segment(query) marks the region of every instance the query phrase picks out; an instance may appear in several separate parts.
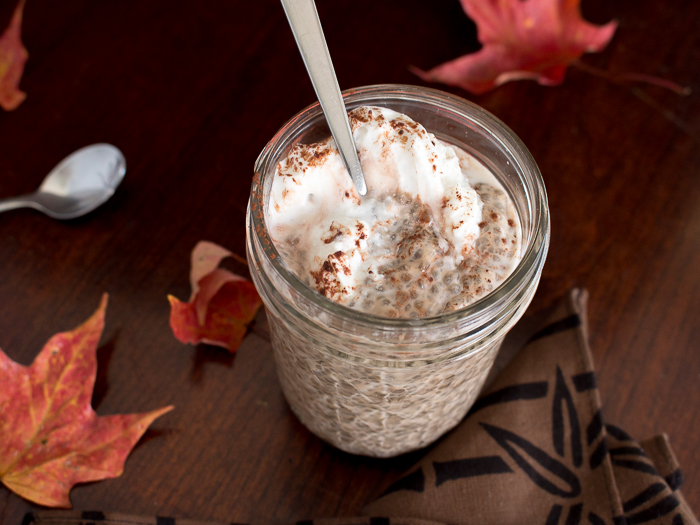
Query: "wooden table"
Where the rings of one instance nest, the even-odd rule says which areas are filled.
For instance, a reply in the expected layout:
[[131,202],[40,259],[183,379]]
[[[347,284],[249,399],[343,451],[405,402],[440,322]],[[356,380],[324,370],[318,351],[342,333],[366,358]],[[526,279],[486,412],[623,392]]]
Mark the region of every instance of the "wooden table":
[[[28,209],[0,215],[0,346],[14,359],[28,365],[51,334],[77,326],[93,312],[103,291],[111,294],[93,403],[99,414],[144,411],[172,403],[177,409],[156,422],[129,459],[121,478],[77,487],[72,493],[73,507],[229,521],[283,523],[310,517],[352,515],[415,459],[415,455],[382,461],[350,456],[326,446],[301,426],[288,409],[277,382],[269,344],[259,333],[249,334],[235,357],[213,347],[180,345],[169,330],[167,293],[187,300],[190,250],[203,238],[244,254],[244,221],[253,164],[264,144],[288,118],[315,99],[280,4],[276,0],[187,2],[174,0],[68,0],[53,2],[28,1],[22,35],[30,56],[21,85],[29,97],[14,113],[0,113],[0,198],[32,191],[57,161],[82,145],[105,141],[121,147],[128,161],[127,177],[111,201],[82,219],[59,223]],[[667,432],[686,474],[685,497],[700,512],[700,322],[700,40],[700,4],[694,0],[584,0],[583,14],[596,24],[618,18],[619,30],[605,52],[584,57],[586,63],[611,72],[633,71],[667,77],[695,89],[687,98],[656,87],[619,85],[571,68],[562,87],[548,88],[526,81],[507,84],[481,97],[446,88],[480,104],[506,122],[524,140],[540,166],[548,189],[552,220],[551,250],[533,308],[546,307],[573,285],[589,288],[591,341],[606,418],[640,439]],[[406,69],[411,63],[424,69],[478,48],[474,27],[455,0],[319,0],[319,10],[342,88],[381,83],[422,83]],[[0,522],[16,525],[32,506],[1,487]],[[8,0],[0,8],[0,25],[5,26],[14,4]]]

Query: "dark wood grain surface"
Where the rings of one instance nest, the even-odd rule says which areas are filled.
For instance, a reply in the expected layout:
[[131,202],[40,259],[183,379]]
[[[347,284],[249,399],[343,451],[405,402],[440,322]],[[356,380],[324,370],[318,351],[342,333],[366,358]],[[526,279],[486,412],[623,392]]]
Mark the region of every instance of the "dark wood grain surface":
[[[0,198],[34,190],[54,164],[79,146],[104,141],[117,145],[127,157],[128,175],[111,201],[85,218],[60,223],[28,209],[0,215],[0,346],[11,358],[28,365],[51,334],[77,326],[93,312],[103,291],[110,295],[94,402],[98,414],[143,411],[173,403],[177,409],[157,421],[131,455],[121,478],[75,487],[71,496],[75,508],[244,522],[284,523],[310,517],[352,515],[416,458],[416,454],[384,461],[348,456],[318,441],[291,415],[278,386],[269,345],[261,333],[250,333],[235,357],[213,347],[180,345],[169,331],[167,294],[188,298],[189,253],[199,239],[209,239],[244,255],[244,219],[254,160],[276,129],[315,98],[279,3],[275,0],[186,2],[177,0],[28,0],[22,33],[30,56],[21,86],[29,96],[15,112],[0,114]],[[573,285],[589,289],[591,341],[606,418],[641,439],[666,431],[685,471],[685,497],[700,512],[700,14],[697,0],[583,0],[583,13],[596,24],[619,19],[618,32],[605,52],[584,57],[585,63],[612,72],[632,71],[667,77],[695,90],[686,98],[656,87],[619,85],[571,68],[562,87],[546,88],[531,82],[510,83],[479,97],[445,88],[479,103],[507,123],[531,150],[544,175],[551,207],[553,241],[533,309],[544,308]],[[406,66],[426,68],[478,48],[474,27],[455,0],[318,0],[319,10],[342,88],[379,83],[421,83]],[[17,525],[32,506],[0,486],[0,522]],[[15,2],[0,1],[0,26],[5,27]]]

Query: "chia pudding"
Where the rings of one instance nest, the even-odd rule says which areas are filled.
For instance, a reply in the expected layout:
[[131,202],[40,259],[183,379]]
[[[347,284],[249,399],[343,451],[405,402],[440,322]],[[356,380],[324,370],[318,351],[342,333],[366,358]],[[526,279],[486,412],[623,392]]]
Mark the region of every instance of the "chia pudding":
[[270,234],[285,262],[305,283],[335,302],[371,314],[384,317],[427,317],[462,308],[489,293],[510,274],[520,260],[520,227],[514,205],[495,177],[472,156],[439,140],[407,116],[385,108],[362,106],[350,112],[349,117],[368,189],[368,194],[360,199],[331,137],[319,143],[295,145],[276,170],[267,217]]
[[[282,389],[295,415],[316,435],[347,452],[379,457],[390,457],[428,445],[459,422],[476,399],[506,332],[519,319],[534,294],[547,250],[549,227],[544,190],[536,166],[527,152],[489,153],[484,159],[498,158],[501,170],[526,180],[506,189],[500,180],[509,181],[508,175],[498,177],[473,155],[453,144],[448,133],[434,134],[402,112],[372,104],[358,104],[348,113],[369,193],[360,198],[330,137],[320,141],[301,141],[297,133],[310,110],[295,117],[270,143],[257,162],[248,219],[248,250],[253,279],[266,305],[271,330],[273,350]],[[423,99],[434,90],[409,88],[418,91],[414,107],[402,97],[395,107],[435,111]],[[506,137],[498,141],[487,135],[486,140],[502,149],[509,140],[521,145],[509,130],[495,129]],[[461,111],[473,110],[468,102],[443,94],[438,95]],[[528,207],[526,196],[534,197],[535,205]]]

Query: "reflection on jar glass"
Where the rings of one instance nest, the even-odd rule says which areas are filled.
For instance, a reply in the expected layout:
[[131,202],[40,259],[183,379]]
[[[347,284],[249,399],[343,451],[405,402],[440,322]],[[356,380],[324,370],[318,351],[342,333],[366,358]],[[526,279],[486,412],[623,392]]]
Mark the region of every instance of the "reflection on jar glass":
[[266,226],[266,211],[276,167],[295,143],[315,143],[330,135],[319,105],[310,106],[283,126],[261,153],[256,163],[247,219],[247,247],[252,277],[266,306],[279,378],[285,397],[301,422],[322,439],[347,452],[386,458],[426,446],[457,424],[465,415],[481,389],[505,334],[526,310],[536,289],[549,244],[549,220],[546,195],[538,167],[521,141],[499,120],[470,102],[436,90],[402,85],[381,85],[349,90],[343,94],[348,110],[365,105],[389,108],[412,118],[441,140],[468,152],[491,171],[512,199],[518,214],[522,234],[521,261],[510,276],[488,295],[462,309],[417,319],[379,317],[336,304],[310,288],[288,268],[274,245]]

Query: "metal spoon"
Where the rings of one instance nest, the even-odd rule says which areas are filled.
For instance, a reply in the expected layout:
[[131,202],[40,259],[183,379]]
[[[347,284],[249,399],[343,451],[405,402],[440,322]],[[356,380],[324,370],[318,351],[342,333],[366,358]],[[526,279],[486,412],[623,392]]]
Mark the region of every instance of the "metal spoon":
[[334,70],[315,5],[314,0],[281,0],[290,25],[326,119],[341,156],[357,190],[362,195],[366,195],[367,189],[341,93]]
[[110,198],[122,180],[126,170],[125,158],[119,149],[109,144],[102,143],[87,146],[76,151],[61,161],[47,176],[37,191],[31,194],[0,200],[0,212],[18,208],[29,207],[38,210],[55,219],[71,219],[84,215],[98,207]]

